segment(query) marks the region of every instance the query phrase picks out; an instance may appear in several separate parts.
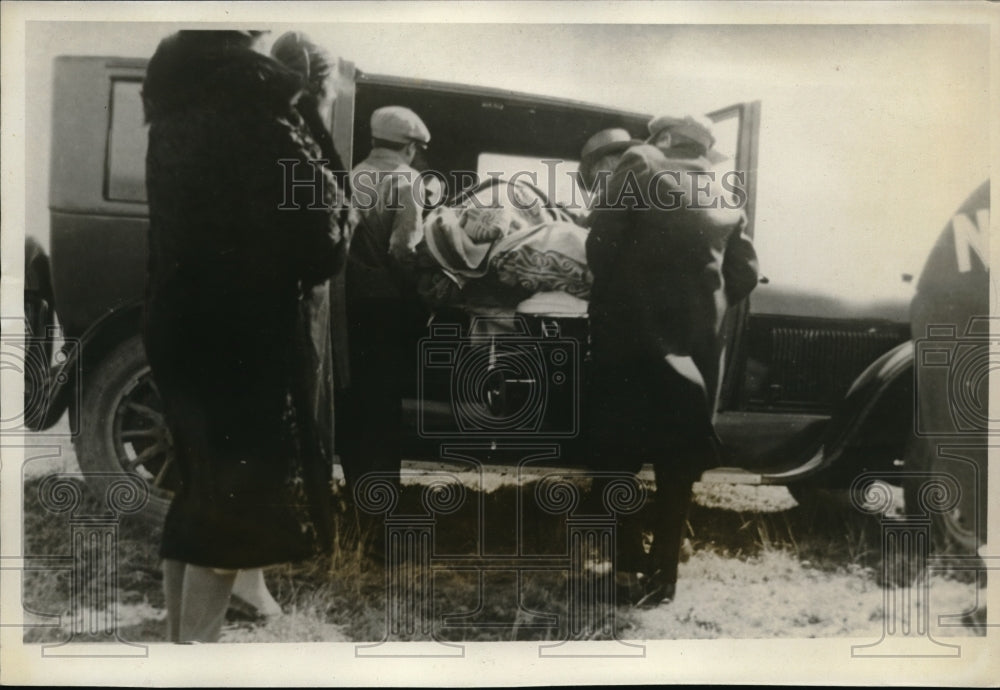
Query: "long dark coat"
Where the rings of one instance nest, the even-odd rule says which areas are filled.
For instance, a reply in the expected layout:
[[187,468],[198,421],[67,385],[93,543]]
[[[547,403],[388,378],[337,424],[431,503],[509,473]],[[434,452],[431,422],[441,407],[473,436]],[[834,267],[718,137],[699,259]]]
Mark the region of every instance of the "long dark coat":
[[757,260],[751,241],[743,232],[746,217],[741,210],[697,207],[708,203],[706,194],[691,194],[689,172],[708,169],[705,159],[669,158],[652,145],[640,145],[627,150],[609,181],[606,202],[594,210],[587,245],[587,259],[594,276],[590,306],[593,371],[590,424],[598,454],[607,462],[628,468],[644,461],[653,462],[677,451],[677,445],[714,437],[713,422],[723,349],[722,326],[726,308],[745,298],[757,283]]
[[147,173],[150,213],[149,269],[144,337],[154,377],[161,394],[183,484],[171,505],[164,527],[162,556],[198,565],[231,568],[254,567],[306,557],[329,545],[329,515],[332,472],[332,385],[327,279],[343,266],[343,249],[333,204],[337,196],[332,178],[324,178],[324,198],[309,208],[311,188],[297,188],[299,209],[281,209],[285,190],[280,160],[318,159],[321,153],[292,105],[299,88],[299,77],[268,58],[241,47],[207,47],[195,38],[173,37],[164,41],[150,63],[143,93],[150,125]]

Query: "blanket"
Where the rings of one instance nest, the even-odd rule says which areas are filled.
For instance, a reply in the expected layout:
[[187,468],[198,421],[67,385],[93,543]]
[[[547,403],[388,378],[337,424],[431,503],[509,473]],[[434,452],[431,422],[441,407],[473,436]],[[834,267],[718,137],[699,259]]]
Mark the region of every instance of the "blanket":
[[452,205],[440,207],[430,212],[424,222],[425,242],[438,267],[460,288],[464,288],[472,281],[487,279],[531,293],[560,291],[581,299],[589,298],[592,276],[586,262],[585,246],[587,230],[573,222],[566,213],[550,206],[542,193],[527,184],[495,180],[493,184],[470,193]]

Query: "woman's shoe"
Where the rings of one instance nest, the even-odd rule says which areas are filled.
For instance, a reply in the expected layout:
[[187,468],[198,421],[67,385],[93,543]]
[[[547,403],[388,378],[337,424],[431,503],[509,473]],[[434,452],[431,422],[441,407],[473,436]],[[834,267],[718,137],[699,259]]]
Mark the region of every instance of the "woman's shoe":
[[273,616],[274,614],[269,615],[262,612],[254,605],[235,595],[231,595],[226,614],[227,621],[234,622],[242,622],[263,623]]
[[268,590],[261,569],[254,568],[240,571],[237,575],[231,594],[229,607],[234,613],[252,620],[259,619],[265,619],[280,615],[282,611],[281,607]]

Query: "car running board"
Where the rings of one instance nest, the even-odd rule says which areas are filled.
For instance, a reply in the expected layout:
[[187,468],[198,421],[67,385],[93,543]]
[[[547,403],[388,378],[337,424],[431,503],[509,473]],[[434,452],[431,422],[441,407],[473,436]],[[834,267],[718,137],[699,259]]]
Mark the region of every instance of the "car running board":
[[706,483],[719,483],[753,485],[784,485],[800,481],[817,472],[823,467],[824,454],[821,446],[806,463],[787,469],[770,471],[756,472],[734,467],[722,467],[710,469],[704,472],[699,481]]

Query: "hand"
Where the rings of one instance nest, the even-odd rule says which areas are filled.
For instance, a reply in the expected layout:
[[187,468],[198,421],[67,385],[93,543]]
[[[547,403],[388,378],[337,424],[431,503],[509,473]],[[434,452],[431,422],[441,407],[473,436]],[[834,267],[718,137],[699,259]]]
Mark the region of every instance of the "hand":
[[470,238],[475,244],[491,243],[504,237],[504,232],[502,228],[495,226],[487,228],[479,228],[479,231],[474,235],[470,233]]
[[507,212],[503,207],[496,208],[474,209],[467,209],[461,219],[462,228],[474,243],[480,244],[493,242],[504,237],[508,233],[518,230],[523,224],[512,214]]

